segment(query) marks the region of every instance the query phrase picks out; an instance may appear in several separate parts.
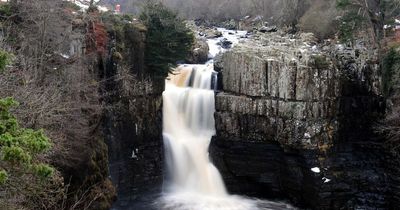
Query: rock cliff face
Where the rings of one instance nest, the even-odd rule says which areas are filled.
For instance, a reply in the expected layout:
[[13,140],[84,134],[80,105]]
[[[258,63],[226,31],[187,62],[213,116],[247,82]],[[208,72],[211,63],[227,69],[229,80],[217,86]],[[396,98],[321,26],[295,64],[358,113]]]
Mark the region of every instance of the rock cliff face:
[[110,43],[109,46],[109,54],[106,59],[104,69],[100,76],[105,80],[102,92],[105,97],[107,109],[104,122],[104,130],[109,152],[109,160],[111,179],[117,190],[118,196],[118,201],[115,205],[115,209],[127,209],[131,206],[131,202],[137,199],[146,192],[152,190],[157,191],[161,185],[162,179],[162,169],[163,165],[162,156],[162,143],[161,100],[161,96],[164,86],[164,81],[158,81],[145,74],[144,55],[146,29],[138,23],[125,23],[123,32],[117,32],[110,28],[109,34],[117,34]]
[[367,50],[365,43],[357,43],[356,50],[328,43],[321,46],[316,44],[311,33],[292,36],[274,33],[255,37],[251,40],[238,46],[222,55],[216,62],[216,70],[220,72],[221,89],[216,98],[216,124],[217,134],[212,141],[210,149],[211,156],[223,175],[230,191],[281,199],[287,198],[300,207],[310,207],[316,209],[347,209],[392,208],[399,205],[399,200],[390,188],[391,181],[387,176],[389,169],[387,161],[390,157],[383,146],[382,139],[373,132],[372,125],[384,109],[376,50]]

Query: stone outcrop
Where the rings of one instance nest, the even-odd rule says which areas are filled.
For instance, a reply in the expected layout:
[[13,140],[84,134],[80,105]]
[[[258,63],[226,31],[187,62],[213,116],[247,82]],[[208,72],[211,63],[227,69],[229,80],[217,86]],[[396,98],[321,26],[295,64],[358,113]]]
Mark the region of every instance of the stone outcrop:
[[389,188],[391,182],[386,175],[388,171],[387,161],[390,156],[383,147],[382,138],[373,132],[372,125],[384,110],[376,51],[372,49],[368,50],[365,43],[360,42],[352,49],[339,45],[328,43],[318,45],[311,34],[285,35],[279,32],[262,35],[257,34],[250,40],[235,47],[216,60],[216,70],[220,72],[220,91],[216,97],[216,123],[217,135],[212,140],[210,151],[212,158],[222,173],[230,191],[271,198],[288,199],[300,207],[307,207],[315,209],[389,209],[398,205],[399,200]]

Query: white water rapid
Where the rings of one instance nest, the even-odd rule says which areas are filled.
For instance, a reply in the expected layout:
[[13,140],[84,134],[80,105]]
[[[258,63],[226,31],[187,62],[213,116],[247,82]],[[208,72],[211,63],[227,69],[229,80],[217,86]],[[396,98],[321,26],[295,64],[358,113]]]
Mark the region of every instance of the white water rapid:
[[[209,158],[208,149],[212,136],[215,135],[215,127],[214,116],[215,108],[214,89],[217,83],[216,72],[213,71],[213,65],[212,61],[206,64],[190,65],[180,65],[169,77],[166,81],[165,90],[163,94],[163,134],[165,149],[165,155],[167,172],[164,193],[159,202],[161,209],[166,210],[245,210],[268,209],[287,209],[285,204],[269,202],[229,195],[226,190],[221,176],[218,170],[211,162]],[[239,33],[232,31],[222,30],[223,34],[234,44],[238,42],[239,37],[243,35],[244,31]],[[217,53],[223,50],[217,45],[218,41],[215,39],[208,42],[210,46],[210,58],[214,57]],[[271,208],[272,203],[278,208]]]

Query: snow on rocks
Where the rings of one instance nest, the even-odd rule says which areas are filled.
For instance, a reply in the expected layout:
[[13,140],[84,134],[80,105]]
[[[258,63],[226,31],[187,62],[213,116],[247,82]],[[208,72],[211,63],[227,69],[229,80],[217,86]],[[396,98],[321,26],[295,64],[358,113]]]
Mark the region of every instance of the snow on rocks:
[[311,171],[315,173],[320,173],[321,171],[319,167],[314,167],[310,169],[312,170]]
[[325,177],[324,177],[321,179],[325,182],[323,183],[327,183],[331,181],[332,180]]

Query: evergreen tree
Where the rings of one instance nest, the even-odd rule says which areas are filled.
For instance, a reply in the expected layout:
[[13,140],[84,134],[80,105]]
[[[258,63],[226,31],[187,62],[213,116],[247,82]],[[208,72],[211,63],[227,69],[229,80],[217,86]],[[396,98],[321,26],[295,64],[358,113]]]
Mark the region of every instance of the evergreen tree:
[[154,3],[150,2],[145,5],[140,16],[140,20],[147,26],[146,52],[145,59],[147,66],[152,73],[156,76],[166,77],[171,70],[171,68],[175,66],[177,61],[185,59],[189,53],[194,41],[194,37],[191,31],[186,26],[183,20],[178,17],[176,13],[167,8],[161,3]]
[[15,117],[10,112],[11,108],[19,104],[11,98],[5,98],[0,100],[0,175],[0,184],[4,184],[9,176],[15,175],[18,176],[23,176],[23,174],[34,174],[41,178],[45,178],[49,177],[53,174],[54,169],[48,165],[41,162],[38,157],[40,155],[51,147],[50,141],[44,134],[43,130],[35,130],[23,128],[21,127]]

